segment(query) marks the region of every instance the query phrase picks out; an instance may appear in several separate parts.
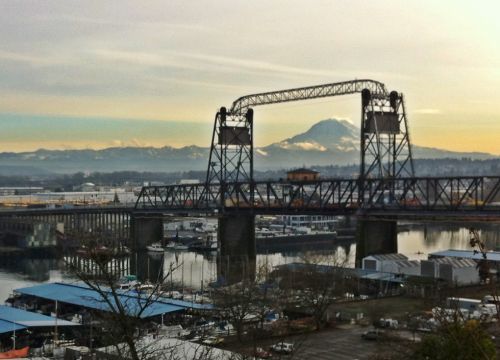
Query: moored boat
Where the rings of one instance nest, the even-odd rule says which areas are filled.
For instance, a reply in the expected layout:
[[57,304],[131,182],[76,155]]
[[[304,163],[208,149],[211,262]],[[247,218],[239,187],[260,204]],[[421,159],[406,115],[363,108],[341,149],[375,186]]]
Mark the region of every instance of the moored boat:
[[151,252],[163,252],[164,250],[161,244],[159,243],[154,243],[152,244],[147,246],[147,250]]
[[13,349],[9,351],[3,352],[0,353],[0,359],[12,359],[23,358],[27,358],[29,354],[29,347],[27,346],[20,349]]

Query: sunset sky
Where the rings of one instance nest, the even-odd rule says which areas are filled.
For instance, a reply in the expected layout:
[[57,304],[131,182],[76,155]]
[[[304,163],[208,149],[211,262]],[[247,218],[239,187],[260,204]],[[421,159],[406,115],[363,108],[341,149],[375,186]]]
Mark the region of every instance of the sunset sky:
[[[209,1],[78,1],[2,0],[0,4],[0,145],[0,151],[23,151],[41,148],[97,148],[128,145],[178,146],[190,145],[209,146],[213,118],[216,110],[245,94],[354,79],[371,78],[405,94],[413,144],[465,151],[483,151],[500,155],[500,20],[500,1],[291,1],[243,1],[231,0]],[[360,96],[351,96],[255,108],[256,145],[266,145],[305,130],[317,121],[327,118],[346,118],[358,125],[360,120]]]

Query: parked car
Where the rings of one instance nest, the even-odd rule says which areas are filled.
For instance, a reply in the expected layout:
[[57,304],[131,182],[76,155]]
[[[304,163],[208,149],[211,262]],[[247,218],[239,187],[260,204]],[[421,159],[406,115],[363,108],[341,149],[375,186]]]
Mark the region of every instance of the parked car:
[[205,345],[217,345],[221,344],[224,340],[223,338],[214,336],[210,336],[201,341]]
[[365,332],[361,335],[362,339],[369,340],[378,340],[383,337],[384,333],[383,331],[379,330],[370,330]]
[[272,357],[272,354],[269,352],[260,347],[258,347],[255,352],[254,355],[255,358],[262,359],[268,359]]
[[394,329],[398,329],[399,325],[399,324],[398,320],[396,320],[388,318],[386,319],[382,318],[376,323],[377,327]]
[[292,353],[294,349],[294,345],[291,343],[280,342],[275,344],[270,347],[271,350],[276,352],[279,353],[283,353],[288,354]]

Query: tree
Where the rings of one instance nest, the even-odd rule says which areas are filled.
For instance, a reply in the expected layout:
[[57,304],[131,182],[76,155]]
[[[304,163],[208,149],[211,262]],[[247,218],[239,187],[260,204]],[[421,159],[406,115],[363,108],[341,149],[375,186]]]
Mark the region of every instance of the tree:
[[491,287],[491,293],[493,297],[493,301],[496,306],[496,312],[497,320],[500,321],[500,299],[498,295],[496,284],[497,282],[497,278],[492,278],[490,262],[488,259],[488,254],[486,245],[484,241],[480,238],[479,231],[473,228],[469,228],[470,240],[470,244],[473,249],[475,254],[480,252],[481,258],[478,263],[477,267],[479,276],[482,282],[486,284],[489,283]]
[[309,312],[314,320],[316,330],[320,330],[327,322],[327,315],[330,308],[333,304],[349,290],[353,290],[348,286],[348,273],[345,267],[346,261],[336,256],[312,256],[310,255],[304,258],[304,263],[296,264],[292,267],[285,267],[280,284],[280,288],[292,293],[288,296],[295,298],[298,306]]
[[259,267],[256,272],[256,275],[254,279],[247,278],[238,283],[227,286],[220,287],[214,290],[213,295],[213,300],[221,318],[228,321],[234,326],[239,342],[243,342],[243,334],[246,327],[251,327],[252,337],[257,333],[257,329],[262,330],[266,316],[271,309],[275,308],[277,304],[276,299],[270,291],[267,281],[267,275],[268,271],[263,267]]
[[436,334],[425,336],[422,341],[417,347],[412,358],[418,360],[422,359],[445,360],[451,359],[472,360],[480,360],[478,359],[491,360],[496,359],[496,351],[495,346],[488,334],[477,320],[463,321],[454,321],[446,323],[439,328]]
[[[285,341],[285,337],[289,334],[289,320],[280,319],[271,323],[267,323],[267,318],[270,313],[280,313],[290,305],[289,294],[280,290],[269,276],[271,272],[268,265],[257,266],[256,276],[252,279],[247,278],[242,282],[219,288],[213,292],[214,303],[221,319],[233,324],[239,344],[252,345],[252,355],[242,357],[246,359],[255,359],[259,342],[263,339],[271,336],[275,337],[277,343]],[[290,359],[297,355],[301,346],[304,342],[305,338],[298,336],[293,336],[294,350],[292,354],[285,355],[281,354],[274,354],[273,358],[279,359],[283,356]]]
[[[162,296],[162,286],[166,280],[179,265],[169,267],[168,271],[158,273],[153,287],[146,293],[139,291],[134,292],[130,291],[125,294],[117,287],[118,274],[113,273],[109,264],[113,259],[112,252],[103,251],[92,234],[80,234],[82,243],[86,245],[86,266],[82,269],[74,262],[67,262],[67,266],[70,272],[97,294],[96,300],[104,311],[98,311],[93,315],[94,319],[99,320],[101,330],[101,338],[103,342],[109,344],[113,347],[117,357],[135,360],[162,359],[173,359],[176,352],[177,344],[161,347],[142,337],[147,333],[151,326],[144,318],[153,304]],[[208,358],[205,353],[201,358]],[[93,270],[89,273],[89,267]]]

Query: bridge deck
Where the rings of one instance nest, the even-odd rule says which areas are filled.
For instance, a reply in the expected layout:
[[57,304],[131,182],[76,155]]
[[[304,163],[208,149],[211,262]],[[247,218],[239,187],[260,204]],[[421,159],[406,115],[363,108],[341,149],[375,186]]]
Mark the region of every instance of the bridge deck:
[[263,214],[298,214],[355,215],[370,217],[417,218],[451,218],[489,220],[500,220],[500,176],[478,177],[430,177],[391,179],[330,179],[297,182],[277,181],[246,182],[222,184],[193,184],[143,187],[134,207],[117,206],[27,209],[0,209],[0,216],[28,216],[96,213],[120,213],[146,216],[165,213],[190,214],[221,214],[226,213]]
[[500,216],[500,177],[425,177],[419,178],[384,179],[334,179],[294,182],[274,181],[233,183],[218,185],[197,184],[143,187],[136,204],[136,211],[167,211],[182,210],[189,211],[198,210],[205,211],[216,210],[222,212],[240,212],[260,214],[276,214],[307,213],[337,215],[360,214],[370,214],[402,216],[412,214],[431,216],[442,214],[450,217],[457,216]]

